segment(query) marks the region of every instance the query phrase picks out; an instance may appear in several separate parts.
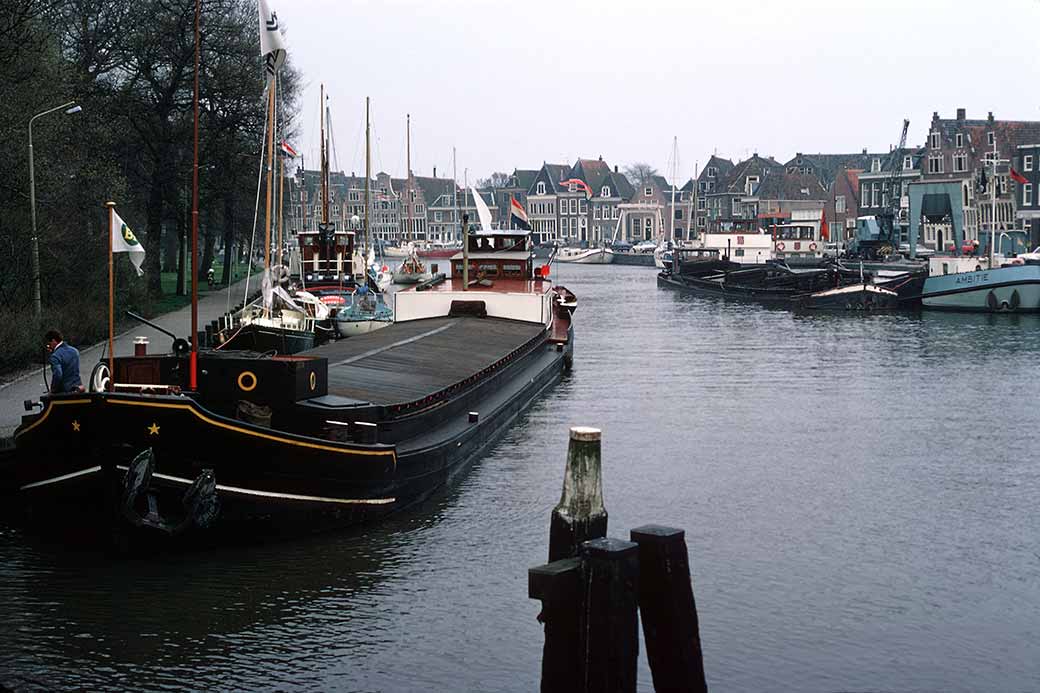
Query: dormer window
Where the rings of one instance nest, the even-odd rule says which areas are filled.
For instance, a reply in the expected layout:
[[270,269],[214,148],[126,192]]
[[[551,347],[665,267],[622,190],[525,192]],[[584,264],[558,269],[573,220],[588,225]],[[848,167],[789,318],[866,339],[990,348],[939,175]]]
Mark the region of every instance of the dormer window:
[[745,183],[745,194],[751,196],[749,195],[754,195],[760,180],[758,176],[747,176]]
[[707,178],[716,178],[718,169],[714,166],[708,166],[707,169]]
[[964,138],[963,134],[959,133],[955,135],[955,146],[959,148],[964,147]]
[[648,186],[644,188],[644,196],[650,197],[653,193],[652,187]]
[[913,170],[913,162],[911,156],[905,156],[903,163],[903,170]]
[[609,186],[603,186],[601,189],[601,197],[608,198],[611,196]]
[[873,158],[871,165],[871,171],[876,173],[881,171],[881,163],[879,158]]
[[568,188],[568,192],[572,193],[577,192],[577,185],[574,183],[569,183]]
[[941,139],[939,131],[933,131],[930,135],[930,148],[934,149],[938,149],[941,145]]
[[546,191],[545,182],[538,182],[536,188],[538,195],[545,195]]

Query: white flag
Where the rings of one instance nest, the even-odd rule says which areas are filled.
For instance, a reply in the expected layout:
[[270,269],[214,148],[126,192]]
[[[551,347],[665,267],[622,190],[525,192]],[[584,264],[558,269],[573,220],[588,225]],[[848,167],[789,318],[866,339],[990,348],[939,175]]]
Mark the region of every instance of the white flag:
[[474,196],[474,202],[477,209],[479,220],[483,231],[491,231],[491,213],[486,203],[478,191],[472,186],[470,186]]
[[110,229],[113,253],[129,253],[130,259],[137,272],[138,276],[142,276],[144,272],[141,268],[145,255],[145,250],[129,227],[113,209],[112,214],[112,225]]
[[269,11],[266,0],[258,0],[259,20],[261,55],[264,60],[266,70],[270,75],[274,75],[284,62],[286,54],[284,42],[279,28],[279,24],[276,12]]

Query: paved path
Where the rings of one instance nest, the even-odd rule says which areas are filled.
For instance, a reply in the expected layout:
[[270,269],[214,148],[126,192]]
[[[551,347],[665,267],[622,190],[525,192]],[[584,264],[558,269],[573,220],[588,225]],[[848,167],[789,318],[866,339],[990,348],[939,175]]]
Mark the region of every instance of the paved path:
[[[7,437],[11,435],[25,413],[23,402],[27,399],[37,399],[46,389],[42,368],[0,387],[0,437]],[[146,325],[137,324],[115,338],[114,351],[116,355],[128,355],[133,353],[133,340],[137,335],[149,338],[149,352],[168,353],[172,342],[170,337]],[[203,329],[206,324],[224,314],[227,308],[227,290],[210,292],[199,300],[199,330]],[[150,320],[177,335],[188,338],[190,334],[191,305]],[[85,385],[94,366],[101,358],[107,343],[102,343],[80,350],[81,377]],[[246,281],[242,280],[232,286],[231,304],[234,305],[242,300]],[[250,280],[250,292],[259,288],[259,277],[255,274]]]

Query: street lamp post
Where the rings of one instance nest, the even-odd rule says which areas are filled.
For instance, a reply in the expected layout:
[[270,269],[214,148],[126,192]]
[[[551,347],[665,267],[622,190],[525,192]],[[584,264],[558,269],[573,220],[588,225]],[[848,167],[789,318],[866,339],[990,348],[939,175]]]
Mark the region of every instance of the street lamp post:
[[66,114],[81,112],[82,107],[71,101],[34,115],[30,118],[28,126],[29,156],[30,195],[31,207],[31,248],[32,270],[33,304],[34,316],[38,321],[42,313],[39,254],[36,219],[35,196],[34,165],[32,134],[32,127],[33,121],[42,116],[64,109]]

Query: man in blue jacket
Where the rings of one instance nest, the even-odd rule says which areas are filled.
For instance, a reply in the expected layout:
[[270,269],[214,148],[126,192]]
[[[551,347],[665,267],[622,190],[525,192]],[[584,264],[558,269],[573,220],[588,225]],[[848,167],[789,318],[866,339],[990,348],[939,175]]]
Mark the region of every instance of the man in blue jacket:
[[80,375],[78,350],[64,342],[61,333],[56,330],[51,330],[46,333],[47,350],[50,354],[49,361],[52,372],[52,379],[50,390],[52,394],[83,391]]

